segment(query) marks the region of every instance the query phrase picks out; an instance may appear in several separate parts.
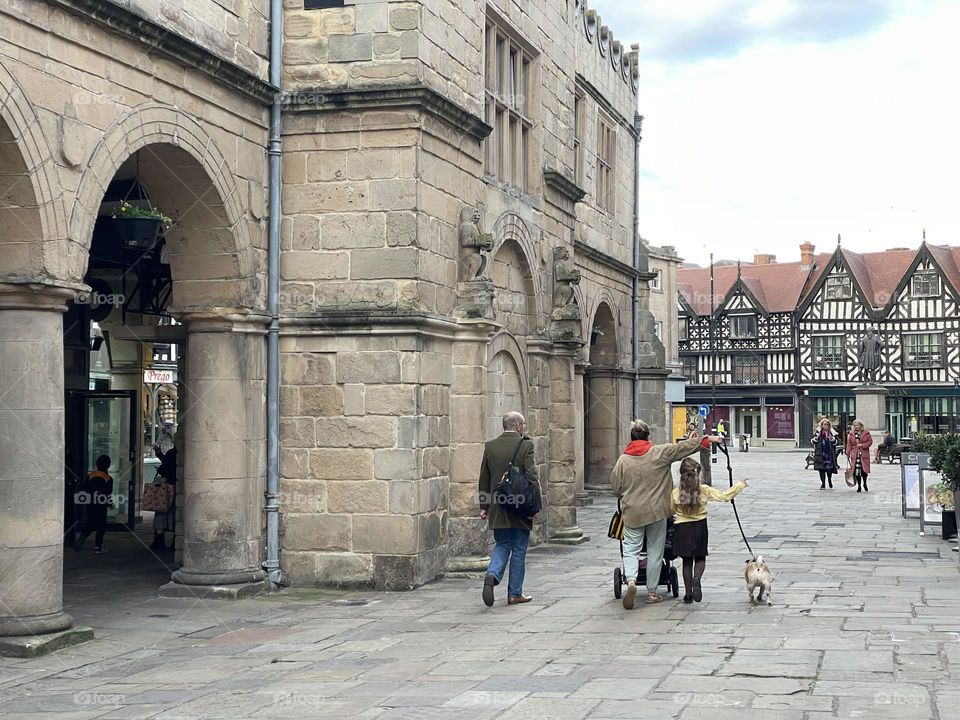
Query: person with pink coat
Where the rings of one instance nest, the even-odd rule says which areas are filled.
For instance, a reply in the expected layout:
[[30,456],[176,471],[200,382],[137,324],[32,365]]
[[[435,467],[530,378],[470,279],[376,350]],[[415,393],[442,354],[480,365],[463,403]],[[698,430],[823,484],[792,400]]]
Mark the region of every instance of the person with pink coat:
[[850,468],[853,469],[858,492],[864,491],[868,492],[867,479],[870,472],[870,449],[873,443],[872,436],[860,419],[853,421],[852,430],[848,433],[845,450]]

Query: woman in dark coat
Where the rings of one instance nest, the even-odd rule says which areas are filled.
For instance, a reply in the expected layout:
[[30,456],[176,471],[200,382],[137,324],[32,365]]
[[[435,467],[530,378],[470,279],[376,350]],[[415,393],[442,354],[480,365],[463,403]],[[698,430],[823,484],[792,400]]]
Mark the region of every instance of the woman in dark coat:
[[[156,474],[164,478],[165,483],[175,487],[177,482],[177,452],[172,435],[165,433],[153,448],[156,456],[161,462]],[[165,532],[175,533],[176,523],[176,503],[174,499],[166,512],[158,512],[154,514],[154,540],[150,547],[154,550],[162,550],[166,549]],[[171,542],[171,549],[175,546]]]
[[836,451],[837,441],[833,431],[831,421],[827,418],[823,418],[820,422],[816,435],[812,439],[814,459],[814,469],[818,471],[821,479],[821,489],[825,489],[827,482],[832,490],[832,475],[837,472],[837,455]]

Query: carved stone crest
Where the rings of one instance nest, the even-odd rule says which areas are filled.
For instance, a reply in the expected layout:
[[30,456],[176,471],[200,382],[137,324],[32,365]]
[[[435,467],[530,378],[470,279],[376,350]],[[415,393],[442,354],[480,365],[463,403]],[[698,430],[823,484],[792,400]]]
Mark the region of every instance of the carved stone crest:
[[466,206],[460,211],[459,232],[459,252],[460,256],[459,281],[466,282],[483,279],[488,279],[485,273],[488,258],[482,253],[491,251],[493,247],[493,240],[492,236],[481,231],[481,214],[477,208]]

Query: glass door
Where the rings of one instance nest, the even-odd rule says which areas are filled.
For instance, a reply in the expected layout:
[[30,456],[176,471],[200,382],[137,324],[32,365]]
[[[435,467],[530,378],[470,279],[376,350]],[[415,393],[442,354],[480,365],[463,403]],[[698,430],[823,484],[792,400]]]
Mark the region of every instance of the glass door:
[[70,391],[67,405],[72,411],[67,425],[68,443],[71,435],[80,446],[71,454],[68,475],[76,479],[85,478],[88,472],[97,469],[97,459],[106,455],[110,460],[109,474],[113,479],[112,507],[108,508],[107,519],[108,527],[135,527],[139,483],[137,481],[137,391]]

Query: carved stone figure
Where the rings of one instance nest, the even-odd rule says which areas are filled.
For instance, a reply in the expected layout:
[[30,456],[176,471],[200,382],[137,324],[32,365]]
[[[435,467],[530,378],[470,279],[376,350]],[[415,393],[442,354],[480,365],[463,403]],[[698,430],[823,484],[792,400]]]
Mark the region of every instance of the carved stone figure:
[[460,281],[471,281],[477,279],[487,279],[484,273],[487,263],[487,259],[483,252],[493,250],[493,239],[491,235],[482,232],[480,226],[481,217],[480,212],[477,208],[467,206],[461,209],[459,227],[460,263]]
[[868,328],[866,334],[862,339],[859,346],[858,363],[861,370],[861,376],[864,382],[876,382],[878,378],[881,362],[881,354],[884,344],[881,338],[875,334],[872,328]]
[[575,266],[566,247],[556,247],[554,251],[553,308],[552,318],[557,319],[580,319],[580,308],[573,302],[574,294],[574,285],[579,284],[581,277],[580,271]]

